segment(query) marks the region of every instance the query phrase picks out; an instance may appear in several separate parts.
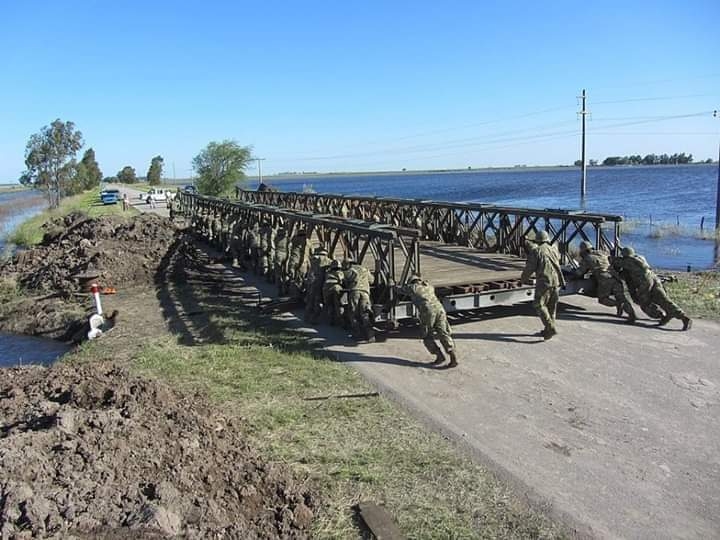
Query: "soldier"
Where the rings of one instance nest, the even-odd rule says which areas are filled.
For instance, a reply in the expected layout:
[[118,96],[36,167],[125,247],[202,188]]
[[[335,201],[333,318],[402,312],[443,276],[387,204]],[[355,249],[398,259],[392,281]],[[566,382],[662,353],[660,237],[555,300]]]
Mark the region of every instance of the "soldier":
[[322,296],[326,270],[329,266],[331,262],[326,249],[318,247],[310,260],[309,269],[307,276],[306,295],[305,303],[306,305],[305,318],[310,322],[317,322],[317,319],[322,309]]
[[522,282],[532,284],[531,275],[535,274],[535,292],[533,305],[545,328],[539,334],[546,340],[551,339],[557,332],[555,321],[559,292],[559,288],[563,286],[565,282],[560,265],[560,256],[556,248],[549,243],[549,234],[544,230],[539,232],[534,240],[535,246],[528,250],[526,265],[521,278]]
[[598,302],[603,305],[616,307],[620,315],[624,312],[628,314],[628,323],[635,323],[636,315],[631,303],[627,298],[625,286],[615,271],[611,268],[608,256],[601,252],[594,250],[591,243],[583,240],[580,244],[580,255],[581,261],[574,277],[583,278],[589,271],[596,282]]
[[259,226],[257,222],[247,231],[246,239],[247,249],[249,255],[251,268],[256,273],[258,273],[260,253],[260,241]]
[[288,240],[285,227],[281,224],[276,231],[274,241],[273,264],[273,281],[277,284],[279,294],[284,294],[285,290],[285,276],[286,272],[285,268],[287,263],[288,255]]
[[685,314],[681,308],[670,299],[660,280],[650,267],[644,257],[637,255],[631,247],[626,247],[621,250],[622,257],[615,260],[615,266],[621,270],[622,275],[637,297],[639,303],[645,312],[656,312],[662,310],[664,313],[658,324],[662,327],[674,318],[683,321],[683,330],[690,330],[693,321]]
[[371,318],[372,314],[372,307],[370,297],[370,281],[371,277],[368,269],[361,265],[356,263],[353,257],[347,257],[343,264],[343,286],[348,292],[348,308],[351,328],[354,334],[358,335],[360,333],[368,340],[374,340]]
[[413,305],[417,308],[421,326],[423,343],[428,351],[435,356],[434,364],[440,364],[444,362],[445,358],[440,348],[435,341],[434,333],[451,359],[447,368],[457,367],[457,361],[452,334],[444,307],[437,297],[433,286],[416,275],[409,277],[408,284],[404,287],[400,288],[400,292],[410,296]]
[[330,324],[334,326],[342,321],[342,305],[341,301],[343,292],[343,283],[344,277],[340,261],[336,260],[332,260],[329,267],[326,272],[322,290],[324,309],[327,314]]
[[258,231],[258,273],[263,276],[267,275],[271,267],[272,253],[273,230],[270,219],[268,217],[264,217],[261,222],[261,225]]
[[232,264],[234,267],[238,267],[245,270],[244,257],[243,240],[244,226],[239,216],[237,216],[232,226],[230,241],[230,251],[232,258]]
[[300,228],[291,241],[288,259],[288,264],[286,281],[289,287],[294,285],[295,289],[294,295],[302,295],[302,289],[304,281],[308,268],[310,246],[305,229]]

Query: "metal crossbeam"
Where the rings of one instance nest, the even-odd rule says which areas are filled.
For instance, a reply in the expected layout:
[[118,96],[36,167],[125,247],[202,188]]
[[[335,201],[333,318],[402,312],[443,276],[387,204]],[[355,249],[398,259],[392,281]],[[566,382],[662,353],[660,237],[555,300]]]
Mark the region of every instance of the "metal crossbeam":
[[485,251],[525,256],[525,242],[541,230],[546,230],[560,251],[563,264],[575,264],[572,254],[574,243],[587,239],[597,247],[616,255],[619,247],[619,224],[622,220],[621,216],[599,213],[553,209],[533,209],[485,204],[444,202],[378,197],[348,196],[328,194],[237,190],[238,199],[246,202],[270,204],[274,206],[301,211],[316,212],[419,230],[422,239],[467,246]]

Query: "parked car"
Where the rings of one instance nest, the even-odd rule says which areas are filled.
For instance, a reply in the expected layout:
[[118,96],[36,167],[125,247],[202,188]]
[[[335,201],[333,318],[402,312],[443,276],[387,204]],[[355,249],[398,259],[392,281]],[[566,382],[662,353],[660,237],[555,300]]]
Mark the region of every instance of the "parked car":
[[100,196],[101,202],[106,205],[111,204],[117,204],[119,197],[119,189],[106,189],[100,192]]
[[183,187],[183,191],[187,193],[195,194],[197,193],[197,189],[196,186],[192,185],[187,185]]
[[144,198],[147,204],[150,204],[151,199],[156,202],[165,202],[174,198],[175,194],[173,190],[157,188],[151,188],[145,195],[144,193]]

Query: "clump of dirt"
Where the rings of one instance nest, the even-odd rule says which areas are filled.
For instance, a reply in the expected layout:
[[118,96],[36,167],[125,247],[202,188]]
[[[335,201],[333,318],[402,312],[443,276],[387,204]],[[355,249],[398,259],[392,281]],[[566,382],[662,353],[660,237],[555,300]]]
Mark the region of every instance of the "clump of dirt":
[[265,462],[246,445],[236,421],[211,409],[198,396],[184,397],[156,381],[138,378],[115,364],[93,364],[3,370],[0,389],[0,537],[11,538],[18,536],[40,538],[161,538],[178,536],[197,538],[307,538],[313,517],[313,496],[284,469]]
[[19,285],[26,289],[58,293],[66,297],[79,290],[79,284],[82,277],[97,275],[97,280],[101,285],[114,287],[142,283],[152,283],[156,271],[178,231],[169,219],[152,214],[143,214],[130,220],[117,216],[106,216],[90,218],[78,212],[50,222],[44,226],[46,231],[43,241],[39,246],[22,252],[0,267],[0,274],[14,277]]

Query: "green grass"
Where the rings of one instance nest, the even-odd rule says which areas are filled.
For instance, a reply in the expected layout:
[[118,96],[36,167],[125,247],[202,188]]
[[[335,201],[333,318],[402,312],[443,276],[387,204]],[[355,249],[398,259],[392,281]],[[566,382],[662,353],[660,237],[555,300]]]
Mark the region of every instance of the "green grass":
[[9,234],[8,241],[14,244],[27,247],[35,245],[41,242],[45,231],[42,229],[42,225],[51,220],[77,211],[82,212],[91,217],[97,217],[103,215],[123,215],[130,216],[136,214],[138,210],[132,209],[123,213],[121,201],[114,205],[103,205],[99,198],[99,190],[91,190],[78,195],[62,198],[59,208],[45,211],[31,218],[17,226],[13,232]]
[[[543,516],[531,511],[481,467],[460,454],[446,439],[428,431],[390,400],[376,394],[373,388],[354,370],[323,356],[320,351],[312,350],[303,336],[283,328],[280,323],[258,314],[256,310],[219,298],[211,287],[199,294],[197,284],[174,289],[178,303],[189,309],[211,314],[209,320],[195,320],[198,333],[212,330],[216,342],[183,346],[173,334],[160,335],[134,355],[134,365],[140,372],[166,380],[174,387],[189,391],[201,391],[225,410],[234,412],[245,420],[250,441],[266,458],[286,464],[301,475],[309,477],[321,499],[321,508],[314,523],[313,538],[359,538],[352,508],[358,501],[369,500],[384,504],[410,539],[514,538],[556,538],[563,534]],[[107,342],[83,345],[74,360],[96,361],[104,355],[112,359],[114,353]],[[192,295],[193,303],[191,308],[186,295]]]
[[677,281],[669,281],[664,284],[671,298],[687,312],[689,316],[720,321],[720,272],[716,271],[703,272],[685,273],[676,274]]

